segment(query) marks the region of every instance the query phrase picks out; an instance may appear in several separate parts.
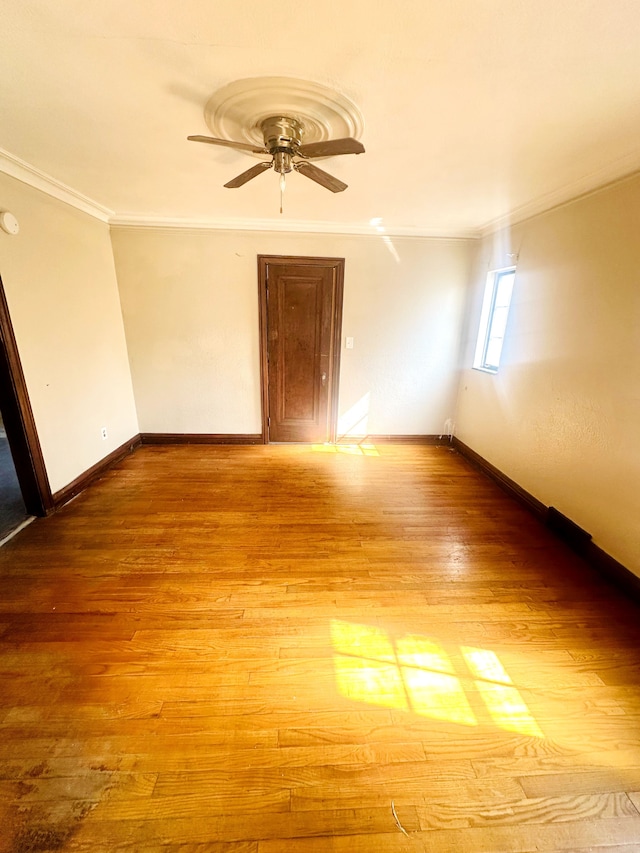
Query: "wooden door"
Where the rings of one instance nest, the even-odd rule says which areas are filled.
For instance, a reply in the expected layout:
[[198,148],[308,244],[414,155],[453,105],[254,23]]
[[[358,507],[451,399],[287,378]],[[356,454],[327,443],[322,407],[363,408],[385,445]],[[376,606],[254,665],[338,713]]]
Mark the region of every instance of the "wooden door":
[[259,256],[259,276],[261,300],[263,411],[263,432],[266,442],[298,442],[321,443],[335,440],[336,428],[344,266],[344,259],[323,258]]

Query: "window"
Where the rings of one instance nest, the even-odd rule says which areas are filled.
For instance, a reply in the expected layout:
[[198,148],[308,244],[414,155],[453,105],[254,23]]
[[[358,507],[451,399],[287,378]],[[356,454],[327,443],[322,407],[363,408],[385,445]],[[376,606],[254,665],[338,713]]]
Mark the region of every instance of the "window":
[[490,272],[487,277],[474,363],[474,368],[494,373],[498,370],[515,276],[515,267]]

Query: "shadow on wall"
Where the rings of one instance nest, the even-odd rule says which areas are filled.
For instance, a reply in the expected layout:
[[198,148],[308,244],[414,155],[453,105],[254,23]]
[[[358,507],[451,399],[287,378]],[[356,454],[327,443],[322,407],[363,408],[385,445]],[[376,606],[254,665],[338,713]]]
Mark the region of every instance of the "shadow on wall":
[[382,217],[375,217],[370,220],[370,225],[375,228],[376,232],[381,236],[382,241],[398,265],[402,262],[398,252],[394,244],[389,235],[385,234],[385,229],[382,223]]
[[368,430],[371,396],[370,392],[366,392],[349,410],[339,417],[338,424],[338,441],[343,441],[346,439],[364,439],[368,434]]

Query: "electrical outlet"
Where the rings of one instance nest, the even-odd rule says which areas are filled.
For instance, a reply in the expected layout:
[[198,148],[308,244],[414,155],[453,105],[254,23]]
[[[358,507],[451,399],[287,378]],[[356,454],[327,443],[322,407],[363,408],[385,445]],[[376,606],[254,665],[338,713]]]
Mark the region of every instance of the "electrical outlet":
[[102,427],[101,430],[101,437],[104,441],[105,440],[108,438],[107,428],[106,427]]

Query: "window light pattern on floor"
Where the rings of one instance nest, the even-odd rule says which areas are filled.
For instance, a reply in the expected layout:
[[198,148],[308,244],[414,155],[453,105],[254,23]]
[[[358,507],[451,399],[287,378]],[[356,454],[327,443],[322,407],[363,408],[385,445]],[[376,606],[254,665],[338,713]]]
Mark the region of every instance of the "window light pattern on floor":
[[375,445],[369,444],[317,444],[312,446],[312,452],[339,454],[358,456],[368,456],[377,457],[380,455]]
[[505,730],[530,736],[543,737],[541,730],[499,659],[493,651],[466,646],[457,647],[466,670],[462,676],[457,670],[453,659],[437,641],[422,635],[407,635],[393,639],[382,628],[332,619],[331,629],[337,684],[341,694],[352,700],[415,713],[419,715],[467,726],[479,726],[478,715],[470,698],[479,700],[495,725]]

